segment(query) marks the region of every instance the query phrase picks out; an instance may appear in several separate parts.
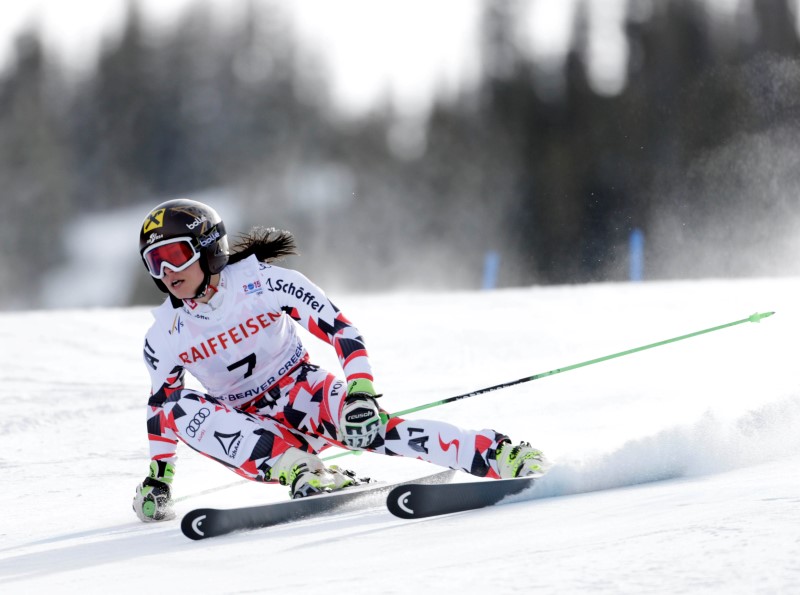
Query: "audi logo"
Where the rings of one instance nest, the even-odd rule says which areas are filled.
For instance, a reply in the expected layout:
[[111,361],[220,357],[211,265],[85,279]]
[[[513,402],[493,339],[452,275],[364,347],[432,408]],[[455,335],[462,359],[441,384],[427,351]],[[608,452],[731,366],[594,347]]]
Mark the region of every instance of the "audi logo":
[[200,427],[203,423],[210,413],[210,409],[203,407],[194,415],[192,419],[189,423],[186,429],[186,434],[191,437],[195,437]]

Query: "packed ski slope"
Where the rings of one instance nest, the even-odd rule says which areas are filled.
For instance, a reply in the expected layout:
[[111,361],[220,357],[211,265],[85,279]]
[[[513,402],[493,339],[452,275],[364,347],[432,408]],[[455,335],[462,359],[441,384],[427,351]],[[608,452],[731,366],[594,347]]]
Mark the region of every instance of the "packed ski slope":
[[[369,344],[384,408],[396,411],[770,311],[777,313],[758,324],[748,323],[413,414],[446,419],[466,427],[491,427],[542,448],[558,465],[530,491],[491,509],[420,521],[402,521],[380,508],[200,542],[189,541],[179,531],[179,521],[142,525],[129,509],[133,491],[147,470],[144,410],[149,381],[141,360],[141,338],[151,319],[147,308],[1,313],[0,483],[0,592],[5,593],[374,593],[656,593],[791,593],[800,588],[800,380],[797,373],[800,279],[591,285],[488,292],[331,297],[361,329]],[[246,484],[220,466],[182,447],[175,487],[178,514],[200,506],[230,507],[287,498],[285,487]],[[427,463],[366,455],[338,460],[362,473],[391,481],[431,472]],[[332,351],[312,337],[306,341],[317,362],[337,370]]]

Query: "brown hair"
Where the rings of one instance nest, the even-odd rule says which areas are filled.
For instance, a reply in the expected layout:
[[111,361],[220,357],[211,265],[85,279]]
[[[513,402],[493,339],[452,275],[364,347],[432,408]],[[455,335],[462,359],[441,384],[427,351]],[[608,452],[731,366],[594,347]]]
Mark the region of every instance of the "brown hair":
[[259,261],[266,262],[272,262],[289,255],[298,254],[294,237],[291,232],[274,228],[254,227],[248,233],[240,235],[229,258],[229,265],[238,262],[252,255],[256,256]]

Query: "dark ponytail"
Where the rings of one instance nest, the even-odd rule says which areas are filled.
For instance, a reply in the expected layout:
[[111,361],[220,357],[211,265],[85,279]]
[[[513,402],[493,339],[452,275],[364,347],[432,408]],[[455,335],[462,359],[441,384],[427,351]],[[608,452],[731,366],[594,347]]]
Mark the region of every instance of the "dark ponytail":
[[273,228],[253,227],[248,233],[240,235],[239,239],[235,245],[229,258],[229,264],[234,264],[254,254],[259,261],[266,262],[272,262],[287,256],[297,254],[297,248],[292,232]]

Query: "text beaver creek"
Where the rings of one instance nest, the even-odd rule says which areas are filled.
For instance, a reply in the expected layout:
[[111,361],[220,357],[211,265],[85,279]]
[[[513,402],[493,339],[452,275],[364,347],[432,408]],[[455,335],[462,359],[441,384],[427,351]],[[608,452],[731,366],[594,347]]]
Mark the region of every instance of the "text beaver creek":
[[183,363],[188,364],[203,360],[227,349],[229,345],[237,344],[271,325],[273,321],[280,319],[282,313],[269,312],[249,318],[243,322],[190,348],[189,350],[179,354],[179,358]]

